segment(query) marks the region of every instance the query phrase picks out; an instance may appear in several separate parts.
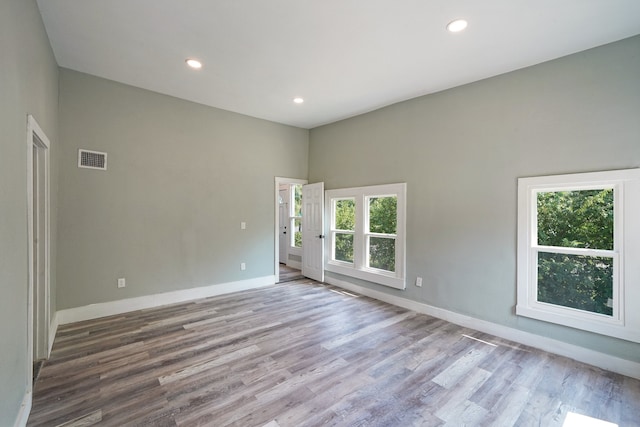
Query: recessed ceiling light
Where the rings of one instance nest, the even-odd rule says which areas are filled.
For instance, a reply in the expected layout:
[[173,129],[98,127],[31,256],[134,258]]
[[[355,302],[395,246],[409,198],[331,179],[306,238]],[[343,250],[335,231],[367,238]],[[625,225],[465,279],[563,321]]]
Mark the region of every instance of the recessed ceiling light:
[[468,22],[466,20],[462,19],[458,19],[449,23],[446,27],[448,31],[453,32],[459,32],[463,30],[468,26]]
[[199,61],[195,59],[186,59],[185,61],[187,65],[191,67],[191,68],[198,69],[202,68],[202,63]]
[[297,97],[293,99],[293,102],[297,104],[302,104],[304,101],[304,99],[300,97]]

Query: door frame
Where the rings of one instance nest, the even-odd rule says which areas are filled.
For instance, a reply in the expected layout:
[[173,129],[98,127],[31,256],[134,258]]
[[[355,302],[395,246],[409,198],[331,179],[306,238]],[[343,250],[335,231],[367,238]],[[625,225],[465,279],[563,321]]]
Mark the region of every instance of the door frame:
[[[34,354],[39,359],[49,357],[53,341],[50,335],[51,310],[50,277],[50,141],[33,116],[28,114],[27,121],[27,226],[28,250],[28,276],[27,361],[27,392],[32,392],[32,386]],[[35,184],[39,186],[38,190],[44,193],[42,197],[38,197],[45,205],[41,207],[34,206],[34,171],[38,176]],[[44,218],[39,219],[37,224],[42,224],[43,230],[34,230],[34,208],[39,208],[35,214],[37,219],[41,211]],[[38,265],[37,269],[43,268],[43,284],[33,275],[34,265]],[[34,150],[42,150],[42,161],[38,160],[34,166]],[[35,232],[41,239],[42,249],[38,251],[34,243]],[[40,317],[41,321],[34,322],[34,316]],[[37,294],[38,298],[33,297]]]
[[274,269],[275,283],[278,283],[280,278],[279,275],[279,226],[280,222],[279,211],[279,188],[281,184],[300,184],[304,185],[308,183],[309,180],[281,177],[275,177],[274,192],[274,210],[275,214],[274,219]]

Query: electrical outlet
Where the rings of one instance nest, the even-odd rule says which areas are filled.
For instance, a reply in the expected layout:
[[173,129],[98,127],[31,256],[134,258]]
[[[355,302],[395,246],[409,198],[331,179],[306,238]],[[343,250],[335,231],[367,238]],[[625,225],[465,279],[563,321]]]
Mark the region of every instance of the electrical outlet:
[[246,264],[243,262],[242,264],[241,262],[240,269],[244,271],[245,269],[246,271]]
[[242,229],[240,230],[245,230],[246,228],[246,222],[241,222],[240,228]]
[[117,284],[118,288],[122,288],[126,287],[126,283],[125,278],[119,278],[117,282]]
[[416,280],[415,284],[417,287],[421,287],[422,285],[422,277],[417,277]]

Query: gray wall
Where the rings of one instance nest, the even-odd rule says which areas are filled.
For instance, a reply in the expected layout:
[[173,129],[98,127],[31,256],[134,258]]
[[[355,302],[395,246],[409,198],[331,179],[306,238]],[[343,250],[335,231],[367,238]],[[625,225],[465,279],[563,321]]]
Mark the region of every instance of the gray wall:
[[[394,182],[408,182],[408,288],[405,292],[351,280],[389,293],[640,362],[640,345],[515,316],[516,177],[634,167],[640,166],[640,36],[480,82],[406,102],[310,131],[284,126],[183,101],[67,70],[58,71],[34,0],[5,0],[0,3],[0,256],[0,426],[13,423],[25,391],[27,301],[26,114],[33,114],[52,142],[52,292],[54,308],[61,309],[155,293],[273,275],[273,176],[325,180],[327,189]],[[78,147],[109,152],[109,171],[101,172],[76,168]],[[127,288],[116,289],[116,278],[127,277]],[[425,279],[422,289],[411,285],[418,274]],[[247,231],[240,231],[239,221],[247,221]],[[247,262],[247,271],[240,271],[239,262]]]
[[[60,197],[58,259],[58,309],[260,277],[274,274],[274,176],[307,178],[308,131],[253,118],[181,100],[69,70],[60,69]],[[77,152],[79,148],[108,152],[108,171],[97,171],[77,168]],[[127,287],[119,290],[116,285],[119,277],[126,277]],[[247,230],[240,230],[240,221],[247,222]],[[240,271],[240,262],[246,262],[247,270]]]
[[55,195],[57,188],[56,176],[58,71],[35,0],[3,0],[0,4],[0,288],[2,292],[0,306],[0,426],[13,425],[27,386],[27,296],[28,272],[27,249],[27,144],[26,125],[28,112],[34,116],[51,141],[52,171],[52,255],[51,264],[54,272],[51,284],[55,296],[55,230],[56,212]]
[[[398,182],[408,182],[407,237],[408,288],[402,292],[328,273],[332,276],[416,301],[640,362],[640,345],[515,316],[516,290],[516,194],[518,177],[639,167],[640,160],[640,36],[458,88],[418,98],[350,119],[310,130],[309,181],[325,181],[326,189]],[[424,278],[423,288],[414,287],[416,275]]]

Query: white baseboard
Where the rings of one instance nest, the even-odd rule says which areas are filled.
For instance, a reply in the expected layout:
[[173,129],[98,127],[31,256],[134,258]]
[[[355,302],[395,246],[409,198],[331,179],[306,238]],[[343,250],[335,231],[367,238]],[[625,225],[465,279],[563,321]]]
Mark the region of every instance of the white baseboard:
[[32,391],[26,392],[20,407],[19,413],[17,415],[14,425],[14,427],[26,427],[32,405]]
[[48,359],[51,353],[52,348],[57,330],[59,325],[58,320],[58,312],[56,312],[55,314],[54,312],[54,317],[50,324],[49,329],[48,345],[47,352],[47,359]]
[[271,275],[252,279],[194,288],[138,297],[95,304],[57,311],[56,316],[57,321],[60,325],[130,312],[142,309],[152,308],[187,301],[268,286],[275,284],[275,276]]
[[635,362],[609,355],[585,348],[502,325],[478,319],[436,307],[360,286],[343,280],[325,276],[325,282],[353,292],[408,309],[442,319],[455,324],[506,339],[588,364],[633,378],[640,379],[640,363]]

